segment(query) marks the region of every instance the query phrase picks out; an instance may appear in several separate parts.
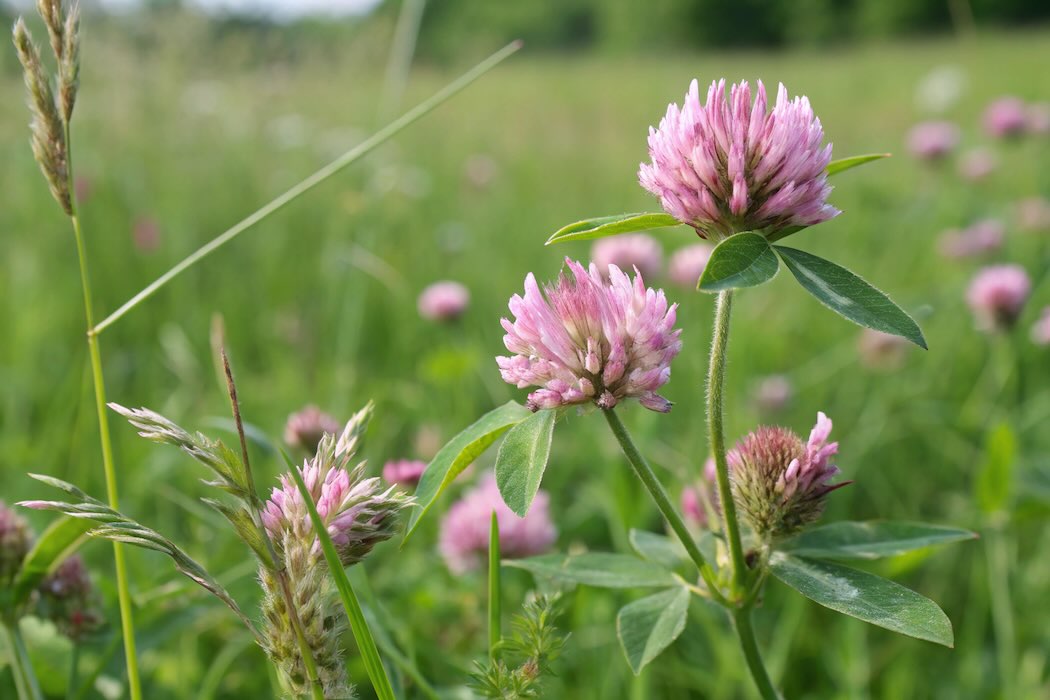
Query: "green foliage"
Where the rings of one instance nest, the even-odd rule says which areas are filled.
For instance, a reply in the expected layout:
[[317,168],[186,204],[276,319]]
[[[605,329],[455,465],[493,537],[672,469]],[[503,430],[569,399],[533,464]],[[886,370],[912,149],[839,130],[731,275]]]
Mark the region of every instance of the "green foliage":
[[890,157],[890,153],[881,153],[879,154],[870,154],[848,157],[831,161],[827,166],[826,171],[829,177],[850,169],[884,158]]
[[1017,443],[1014,432],[1008,424],[1002,422],[989,431],[985,438],[983,462],[977,474],[976,487],[976,497],[982,511],[992,513],[1002,510],[1006,505],[1011,493],[1014,465],[1016,461]]
[[91,523],[82,519],[70,517],[63,517],[55,520],[43,531],[23,560],[17,575],[11,587],[0,592],[0,607],[17,610],[23,606],[40,583],[49,574],[81,545],[86,532],[91,528]]
[[673,574],[665,569],[632,556],[609,553],[585,553],[577,555],[565,555],[555,554],[505,561],[505,565],[527,570],[535,575],[562,581],[598,587],[613,588],[653,587],[674,585],[676,580]]
[[688,556],[680,542],[664,535],[660,535],[643,530],[631,529],[629,533],[629,539],[632,549],[640,556],[667,569],[672,570],[685,563],[689,562]]
[[698,282],[699,291],[714,292],[737,288],[752,287],[765,283],[775,276],[779,267],[778,259],[764,236],[754,232],[743,232],[731,236],[720,242],[714,250]]
[[514,616],[512,623],[512,636],[503,639],[499,645],[498,658],[490,658],[486,663],[476,662],[471,686],[484,697],[508,700],[541,697],[541,684],[544,677],[552,674],[551,664],[562,652],[567,636],[561,634],[556,626],[559,600],[557,596],[538,596],[525,602],[522,612]]
[[564,226],[548,238],[546,245],[561,242],[594,239],[624,233],[682,225],[674,217],[664,213],[637,213],[606,216],[583,220]]
[[633,602],[622,608],[617,617],[617,633],[623,651],[632,669],[636,675],[680,636],[685,628],[691,592],[683,586],[678,586]]
[[854,559],[867,560],[895,556],[916,550],[949,543],[975,539],[976,533],[957,528],[919,523],[874,521],[866,522],[855,522],[843,521],[820,526],[806,531],[778,544],[776,549],[800,557],[827,559]]
[[558,410],[540,410],[513,427],[508,433],[498,451],[495,468],[496,479],[501,496],[509,508],[521,517],[525,516],[539,488],[549,457],[554,427]]

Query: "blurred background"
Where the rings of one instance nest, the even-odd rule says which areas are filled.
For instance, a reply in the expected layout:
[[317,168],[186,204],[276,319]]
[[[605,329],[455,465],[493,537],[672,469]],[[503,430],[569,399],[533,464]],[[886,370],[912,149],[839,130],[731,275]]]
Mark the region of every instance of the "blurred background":
[[[543,248],[549,233],[580,218],[660,207],[636,182],[648,131],[694,79],[760,80],[809,97],[837,156],[892,151],[894,157],[836,177],[832,201],[844,214],[794,237],[791,244],[844,264],[885,291],[921,321],[929,353],[885,342],[830,314],[783,273],[767,286],[740,294],[730,351],[727,432],[732,441],[762,422],[807,433],[819,409],[834,419],[842,471],[855,484],[834,494],[825,520],[878,518],[937,522],[976,529],[983,539],[870,566],[941,603],[956,627],[956,649],[943,649],[833,614],[772,582],[756,623],[772,673],[790,698],[1050,698],[1050,527],[1050,330],[1037,325],[1050,301],[1050,4],[1031,0],[652,0],[646,3],[567,0],[561,2],[202,0],[84,3],[82,81],[73,131],[78,193],[101,318],[179,260],[513,38],[525,39],[526,49],[389,144],[192,268],[102,335],[110,400],[153,408],[191,429],[233,438],[211,339],[218,318],[223,322],[247,422],[277,443],[290,413],[313,403],[343,420],[371,398],[378,406],[365,450],[374,473],[395,458],[424,459],[480,414],[523,393],[501,382],[492,356],[503,353],[500,318],[528,272],[554,279],[565,255],[588,260],[589,241]],[[21,70],[10,47],[0,57],[0,499],[51,497],[26,471],[51,474],[104,494],[74,241],[29,152]],[[751,685],[723,614],[694,600],[686,633],[636,680],[613,634],[616,611],[637,593],[580,588],[568,597],[562,627],[573,632],[547,693],[554,698],[751,698]],[[472,660],[485,656],[484,579],[480,573],[450,574],[435,549],[442,516],[470,478],[445,497],[404,550],[388,542],[367,563],[366,601],[384,621],[384,633],[441,692],[459,698]],[[273,693],[266,662],[231,615],[152,553],[130,552],[143,673],[149,698],[262,697]],[[199,501],[201,471],[180,452],[144,443],[126,423],[113,421],[123,510],[183,545],[253,610],[257,590],[250,554]],[[572,417],[559,427],[545,480],[560,550],[628,550],[627,528],[662,529],[598,418]],[[674,283],[666,260],[698,239],[685,227],[652,233],[663,253],[651,282],[679,303],[684,346],[665,394],[677,405],[667,417],[629,406],[622,415],[674,494],[697,479],[705,453],[702,385],[713,299]],[[80,651],[86,697],[121,698],[125,690],[110,546],[93,542],[83,548],[111,624]],[[965,298],[971,278],[988,264],[1020,264],[1032,282],[1015,322],[995,333],[979,329]],[[66,696],[71,647],[52,627],[39,622],[26,634],[49,697]],[[470,304],[455,320],[420,318],[417,296],[444,278],[467,286]],[[258,483],[271,484],[283,462],[262,443],[254,445]],[[1022,125],[1003,130],[988,111],[1004,96],[1022,107]],[[533,581],[508,570],[505,609],[514,610]],[[39,41],[45,35],[30,3],[0,4],[4,24],[23,11]],[[361,663],[351,665],[362,697],[370,697]],[[0,668],[0,697],[11,693],[9,669]],[[479,460],[473,480],[492,464],[491,454]],[[406,697],[421,697],[402,673]],[[49,518],[27,515],[38,532]]]

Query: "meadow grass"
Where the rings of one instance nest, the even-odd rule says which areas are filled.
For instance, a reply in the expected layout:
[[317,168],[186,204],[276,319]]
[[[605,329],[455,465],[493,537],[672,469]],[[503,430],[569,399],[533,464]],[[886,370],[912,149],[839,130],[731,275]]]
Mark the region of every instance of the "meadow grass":
[[[246,422],[277,439],[287,414],[311,401],[344,418],[372,398],[378,407],[365,451],[376,470],[386,458],[414,457],[414,435],[428,425],[447,439],[482,412],[521,394],[500,381],[492,356],[503,351],[498,320],[528,271],[552,279],[564,255],[586,258],[587,242],[543,248],[547,235],[570,220],[608,213],[659,209],[635,181],[647,130],[693,78],[761,79],[809,95],[838,156],[890,150],[896,157],[838,177],[832,202],[846,213],[789,241],[853,268],[918,316],[930,345],[893,374],[873,374],[857,367],[857,328],[829,314],[782,274],[767,287],[739,294],[729,357],[726,433],[732,442],[762,418],[749,398],[755,376],[784,372],[796,384],[796,398],[775,420],[803,432],[821,409],[834,419],[844,475],[857,483],[833,496],[826,520],[880,518],[938,522],[987,530],[972,497],[985,432],[1003,419],[1014,425],[1022,448],[1016,476],[1020,504],[1004,524],[1019,653],[1015,687],[1034,694],[1047,683],[1050,655],[1046,635],[1050,566],[1045,559],[1050,405],[1048,354],[1027,341],[1027,326],[1050,300],[1050,239],[1012,230],[998,259],[1025,264],[1037,285],[1014,341],[992,340],[976,332],[962,295],[975,264],[943,262],[935,253],[938,232],[989,215],[1011,220],[1015,200],[1050,191],[1047,141],[998,145],[1001,168],[981,186],[963,183],[951,167],[922,168],[903,149],[906,130],[924,116],[914,105],[915,86],[932,69],[949,63],[966,72],[966,92],[946,116],[961,124],[965,146],[980,145],[979,110],[1003,93],[1046,101],[1050,88],[1050,34],[1046,30],[790,54],[732,53],[647,57],[519,56],[370,158],[279,213],[179,278],[106,332],[102,341],[110,398],[126,406],[148,405],[190,428],[229,431],[224,384],[209,339],[214,314],[222,314]],[[78,173],[91,181],[81,211],[100,319],[185,255],[374,130],[382,70],[365,53],[246,68],[197,62],[183,33],[147,47],[107,34],[94,38],[88,25],[75,131]],[[0,493],[7,502],[41,495],[25,471],[44,472],[103,493],[73,240],[28,151],[20,75],[0,73],[0,193],[0,303],[4,340],[0,345]],[[755,619],[770,669],[789,697],[996,697],[999,679],[982,547],[967,544],[873,566],[939,602],[956,625],[956,650],[942,649],[836,616],[773,584]],[[751,684],[720,613],[695,602],[683,637],[635,681],[611,632],[617,608],[633,594],[582,588],[570,595],[562,626],[573,632],[549,689],[551,698],[750,698]],[[246,697],[271,692],[264,656],[245,642],[235,620],[153,554],[129,551],[142,670],[149,698],[190,698],[213,686],[216,697]],[[434,548],[438,519],[434,515],[403,551],[387,543],[367,565],[371,587],[358,594],[390,624],[385,633],[437,687],[462,683],[470,660],[486,655],[485,574],[457,579],[444,571]],[[181,543],[243,599],[256,595],[248,553],[198,500],[200,472],[181,453],[145,445],[125,424],[113,422],[123,510]],[[570,419],[558,432],[546,478],[562,548],[628,549],[627,527],[662,528],[599,421]],[[678,405],[666,418],[632,407],[621,416],[668,485],[694,476],[705,452],[702,391],[713,297],[669,289],[679,303],[685,346],[664,394]],[[425,284],[446,278],[461,280],[472,290],[471,310],[454,326],[421,322],[414,301]],[[111,548],[92,542],[84,551],[98,576],[116,630]],[[58,642],[42,630],[34,659],[57,673],[37,672],[60,693],[65,671]],[[431,94],[450,74],[422,67],[412,75],[404,105]],[[463,175],[467,160],[479,153],[498,165],[492,184],[477,188]],[[255,444],[257,482],[268,486],[284,463]],[[505,608],[531,584],[526,573],[507,570]],[[156,246],[134,246],[135,223],[150,220],[160,228]],[[668,251],[694,241],[689,229],[657,233]],[[107,657],[105,640],[83,652],[86,667]],[[121,657],[110,649],[103,675],[121,677]],[[362,663],[350,668],[363,693],[369,692]]]

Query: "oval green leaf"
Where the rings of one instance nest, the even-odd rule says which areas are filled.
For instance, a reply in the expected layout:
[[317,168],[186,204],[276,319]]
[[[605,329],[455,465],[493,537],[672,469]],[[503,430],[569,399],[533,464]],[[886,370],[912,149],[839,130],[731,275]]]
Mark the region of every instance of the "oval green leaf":
[[661,565],[669,569],[674,569],[679,565],[689,561],[687,553],[679,542],[666,536],[632,528],[629,532],[629,541],[632,548],[638,555],[650,561]]
[[677,580],[673,574],[657,565],[631,556],[612,553],[586,553],[577,555],[554,554],[515,560],[504,560],[504,565],[528,570],[535,575],[581,584],[606,588],[657,587],[676,586]]
[[829,177],[839,173],[865,164],[874,161],[892,156],[888,153],[882,153],[880,154],[868,154],[849,157],[831,161],[826,168],[826,173]]
[[936,603],[896,583],[869,573],[825,561],[799,558],[776,551],[770,559],[770,571],[781,581],[806,597],[828,608],[904,635],[933,642],[951,648],[954,640],[951,622]]
[[927,345],[921,330],[915,321],[886,295],[847,269],[829,261],[801,250],[780,246],[773,246],[800,285],[827,307],[847,319],[859,325],[902,337],[927,350]]
[[977,538],[976,533],[957,528],[919,523],[870,521],[866,522],[839,522],[815,528],[783,542],[776,549],[798,556],[825,559],[849,559],[868,560],[894,556],[923,548]]
[[633,602],[622,608],[617,617],[617,634],[627,660],[636,676],[644,667],[666,649],[683,631],[686,623],[690,594],[686,588],[679,586]]
[[538,490],[549,456],[557,410],[552,409],[538,411],[513,427],[506,436],[498,451],[495,467],[497,486],[506,505],[520,517],[525,516]]
[[513,400],[484,415],[457,435],[440,450],[427,467],[416,489],[415,497],[419,507],[412,511],[402,546],[418,526],[421,519],[432,506],[436,500],[461,472],[490,446],[507,430],[533,414],[527,409]]
[[567,241],[593,239],[623,233],[682,225],[680,221],[665,213],[636,213],[616,215],[587,219],[570,224],[558,230],[546,241],[545,245]]
[[744,232],[733,235],[719,243],[714,250],[699,280],[697,289],[706,292],[715,292],[731,289],[757,286],[772,279],[777,273],[779,266],[778,260],[765,237],[755,232]]

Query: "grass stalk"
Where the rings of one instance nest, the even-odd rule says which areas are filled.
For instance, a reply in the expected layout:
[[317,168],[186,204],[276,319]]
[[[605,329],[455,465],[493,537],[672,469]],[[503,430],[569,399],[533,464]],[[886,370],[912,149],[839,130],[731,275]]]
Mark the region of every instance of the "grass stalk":
[[489,655],[491,660],[496,660],[498,656],[498,646],[502,638],[501,629],[501,594],[500,561],[501,557],[498,520],[496,512],[494,510],[491,515],[488,567],[488,627]]

